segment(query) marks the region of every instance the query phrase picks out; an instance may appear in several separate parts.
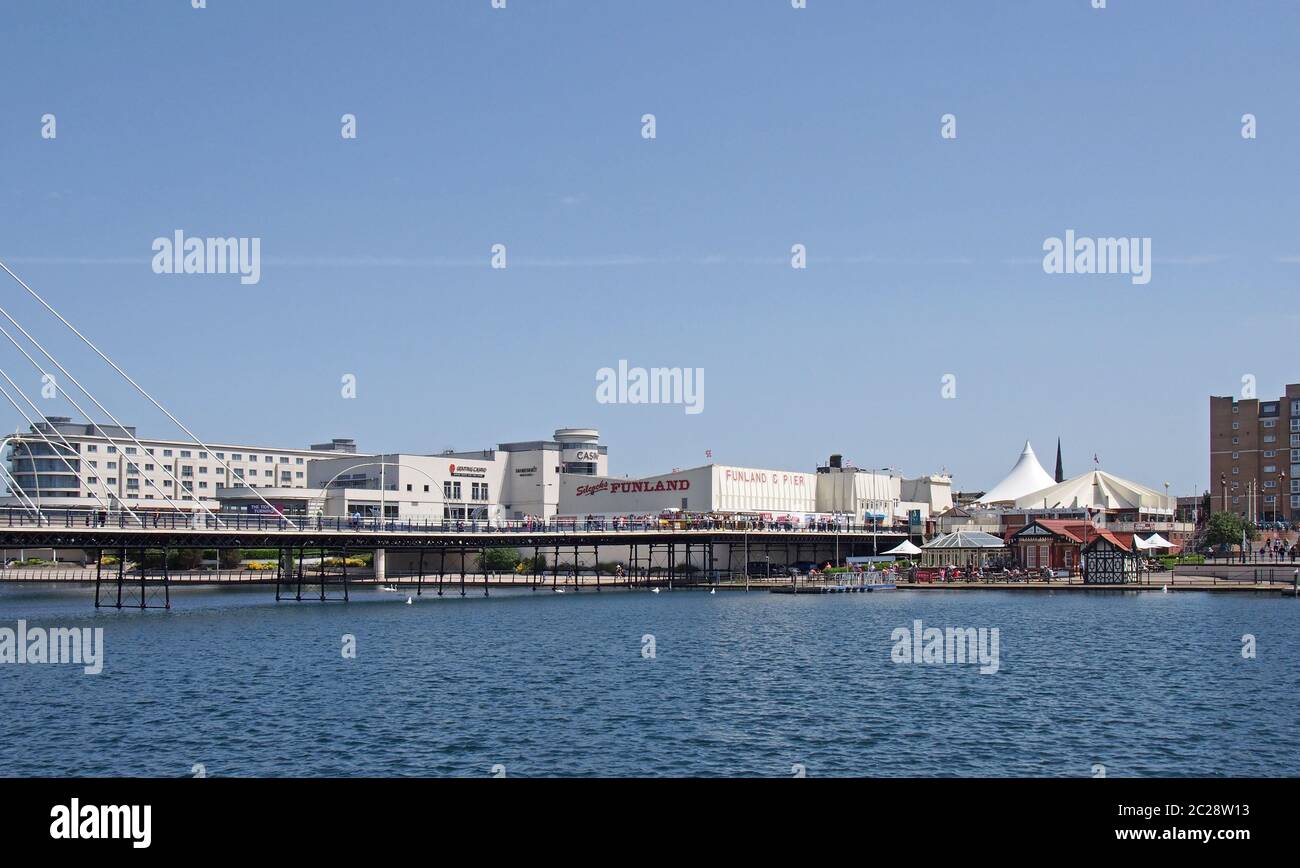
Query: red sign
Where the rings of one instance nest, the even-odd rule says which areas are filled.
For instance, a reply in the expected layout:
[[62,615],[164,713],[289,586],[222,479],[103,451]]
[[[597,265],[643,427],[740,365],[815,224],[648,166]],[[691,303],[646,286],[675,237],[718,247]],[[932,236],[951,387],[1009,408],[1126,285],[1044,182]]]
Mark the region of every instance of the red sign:
[[620,494],[667,491],[685,491],[690,489],[690,480],[682,479],[680,480],[660,480],[656,482],[646,481],[613,482],[603,481],[597,484],[578,486],[575,491],[575,496],[589,496],[603,492],[616,493]]

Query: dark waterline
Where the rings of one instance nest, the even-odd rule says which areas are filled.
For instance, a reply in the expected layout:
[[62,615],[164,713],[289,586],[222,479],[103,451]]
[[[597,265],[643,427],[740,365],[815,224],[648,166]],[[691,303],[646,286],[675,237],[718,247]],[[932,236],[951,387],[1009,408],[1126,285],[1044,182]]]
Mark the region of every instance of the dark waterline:
[[[80,666],[0,664],[4,717],[0,776],[184,776],[201,763],[209,776],[487,776],[500,764],[509,776],[747,775],[790,776],[798,763],[812,776],[1090,776],[1100,763],[1108,776],[1300,775],[1300,602],[1269,596],[1197,593],[899,592],[864,595],[783,597],[761,592],[494,592],[492,597],[417,598],[360,589],[351,603],[275,603],[269,589],[176,590],[173,612],[94,611],[86,589],[0,589],[0,625],[104,627],[104,673],[84,676]],[[976,665],[912,665],[891,663],[891,632],[919,618],[928,626],[999,628],[1000,672],[981,676]],[[1242,635],[1257,637],[1258,658],[1242,659]],[[357,659],[340,654],[342,634],[356,635]],[[656,659],[642,657],[642,636],[654,635]]]

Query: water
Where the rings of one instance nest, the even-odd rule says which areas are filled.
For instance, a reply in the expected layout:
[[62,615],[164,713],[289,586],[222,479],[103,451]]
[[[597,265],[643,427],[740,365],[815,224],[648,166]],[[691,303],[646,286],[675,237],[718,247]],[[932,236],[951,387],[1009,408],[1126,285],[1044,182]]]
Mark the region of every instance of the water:
[[[1300,601],[1261,596],[1195,593],[908,592],[794,597],[757,592],[495,592],[491,598],[425,597],[407,607],[404,595],[357,590],[352,603],[274,603],[270,588],[173,591],[174,611],[93,611],[87,589],[0,588],[0,625],[103,626],[106,647],[104,673],[89,677],[77,666],[0,664],[3,709],[0,775],[184,776],[201,763],[209,776],[486,776],[499,764],[511,776],[737,775],[790,776],[798,763],[812,776],[1088,776],[1101,763],[1109,776],[1300,775]],[[919,618],[928,626],[1000,628],[1000,672],[982,676],[974,666],[891,663],[891,632]],[[1242,635],[1257,636],[1258,658],[1242,659]],[[344,633],[357,637],[356,660],[339,653]],[[656,659],[642,659],[642,636],[654,635]]]

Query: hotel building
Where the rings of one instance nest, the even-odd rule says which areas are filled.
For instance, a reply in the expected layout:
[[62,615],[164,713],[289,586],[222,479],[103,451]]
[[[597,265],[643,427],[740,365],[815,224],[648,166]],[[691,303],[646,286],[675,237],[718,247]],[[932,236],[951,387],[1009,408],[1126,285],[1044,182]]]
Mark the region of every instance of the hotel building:
[[309,464],[316,459],[342,454],[356,455],[354,440],[337,439],[303,449],[210,443],[206,450],[191,441],[138,438],[135,427],[73,422],[69,417],[50,416],[24,432],[3,437],[8,468],[6,507],[25,507],[28,499],[42,509],[185,511],[218,510],[224,491],[235,487],[265,489],[305,489]]

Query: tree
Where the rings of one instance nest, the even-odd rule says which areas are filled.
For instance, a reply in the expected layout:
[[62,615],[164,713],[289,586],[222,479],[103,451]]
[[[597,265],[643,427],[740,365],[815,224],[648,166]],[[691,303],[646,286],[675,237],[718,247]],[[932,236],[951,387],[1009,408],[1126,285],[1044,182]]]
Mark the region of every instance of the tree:
[[240,549],[219,549],[219,561],[221,569],[233,569],[240,566],[243,559],[243,553]]
[[1248,540],[1254,540],[1258,538],[1258,533],[1252,525],[1248,525],[1242,517],[1233,513],[1225,512],[1213,513],[1208,522],[1205,540],[1207,544],[1218,546],[1227,545],[1236,545],[1241,543],[1244,529]]
[[521,559],[519,553],[516,549],[503,547],[485,549],[479,556],[480,568],[486,572],[512,572]]

